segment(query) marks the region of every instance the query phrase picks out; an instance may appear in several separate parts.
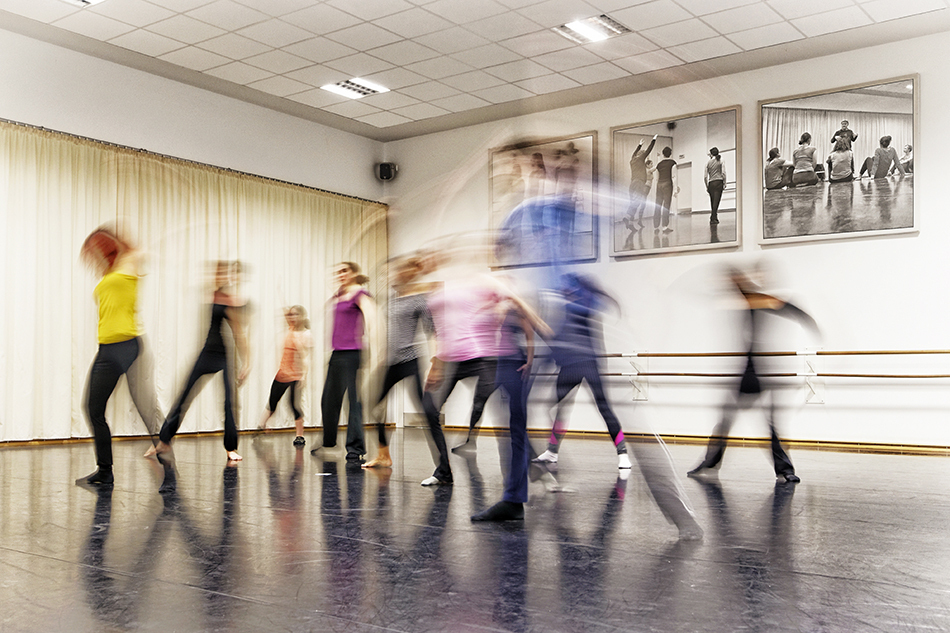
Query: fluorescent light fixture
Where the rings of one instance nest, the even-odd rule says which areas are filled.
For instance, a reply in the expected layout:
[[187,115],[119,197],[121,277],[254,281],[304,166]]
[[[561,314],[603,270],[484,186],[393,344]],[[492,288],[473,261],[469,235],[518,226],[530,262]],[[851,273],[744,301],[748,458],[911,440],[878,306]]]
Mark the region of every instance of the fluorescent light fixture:
[[388,92],[389,89],[361,78],[355,78],[334,84],[330,84],[320,87],[323,89],[348,98],[357,99],[374,94]]
[[74,6],[82,8],[94,5],[99,3],[104,0],[62,0],[65,2]]
[[631,31],[630,29],[606,15],[601,15],[581,20],[574,21],[551,29],[560,35],[578,44],[585,44],[605,40]]

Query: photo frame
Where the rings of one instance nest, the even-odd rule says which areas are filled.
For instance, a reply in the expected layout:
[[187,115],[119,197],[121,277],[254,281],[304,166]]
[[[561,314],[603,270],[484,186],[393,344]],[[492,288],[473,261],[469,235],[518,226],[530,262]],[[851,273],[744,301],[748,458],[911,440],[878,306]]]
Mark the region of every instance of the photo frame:
[[914,192],[914,150],[916,146],[919,84],[917,74],[831,90],[760,102],[761,153],[759,170],[762,199],[760,244],[769,244],[808,240],[852,238],[919,231]]
[[577,135],[554,138],[527,140],[492,149],[490,153],[491,226],[494,243],[495,265],[499,267],[540,266],[596,260],[598,255],[598,225],[594,194],[597,184],[597,132],[587,132]]
[[610,250],[613,257],[629,257],[739,246],[740,240],[741,210],[740,106],[611,128],[611,191],[612,205]]

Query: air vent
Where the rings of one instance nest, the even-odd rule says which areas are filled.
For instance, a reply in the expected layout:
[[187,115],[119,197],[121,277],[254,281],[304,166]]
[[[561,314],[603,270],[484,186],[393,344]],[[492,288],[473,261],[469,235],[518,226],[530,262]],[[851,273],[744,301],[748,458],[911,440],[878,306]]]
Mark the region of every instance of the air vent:
[[321,87],[323,89],[348,98],[357,99],[371,95],[390,91],[389,89],[361,78],[354,78],[334,84],[329,84]]
[[560,35],[578,44],[586,44],[604,40],[631,32],[630,29],[607,15],[602,15],[581,20],[575,21],[551,29]]

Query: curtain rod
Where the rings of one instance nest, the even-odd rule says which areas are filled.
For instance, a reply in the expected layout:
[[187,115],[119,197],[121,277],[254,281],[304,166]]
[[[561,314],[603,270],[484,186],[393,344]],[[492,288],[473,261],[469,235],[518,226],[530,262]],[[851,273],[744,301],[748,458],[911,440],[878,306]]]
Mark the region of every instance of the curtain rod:
[[120,144],[44,127],[12,120],[0,117],[0,122],[22,127],[56,134],[104,146],[117,148],[181,162],[187,164],[218,170],[228,173],[256,178],[262,180],[296,187],[349,199],[388,207],[386,203],[326,190],[310,186],[224,167],[164,154],[141,148],[136,148]]

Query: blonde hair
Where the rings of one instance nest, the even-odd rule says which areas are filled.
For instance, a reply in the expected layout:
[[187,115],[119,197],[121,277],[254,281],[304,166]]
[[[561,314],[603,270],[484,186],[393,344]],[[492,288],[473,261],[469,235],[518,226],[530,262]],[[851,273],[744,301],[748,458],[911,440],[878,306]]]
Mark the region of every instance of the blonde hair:
[[287,309],[285,316],[291,311],[296,311],[299,316],[295,330],[299,331],[301,330],[310,329],[311,326],[309,318],[307,318],[307,311],[302,305],[294,305]]
[[354,274],[355,278],[354,281],[359,285],[366,285],[369,281],[369,277],[361,273],[361,269],[359,265],[353,262],[345,261],[339,264],[345,266]]

